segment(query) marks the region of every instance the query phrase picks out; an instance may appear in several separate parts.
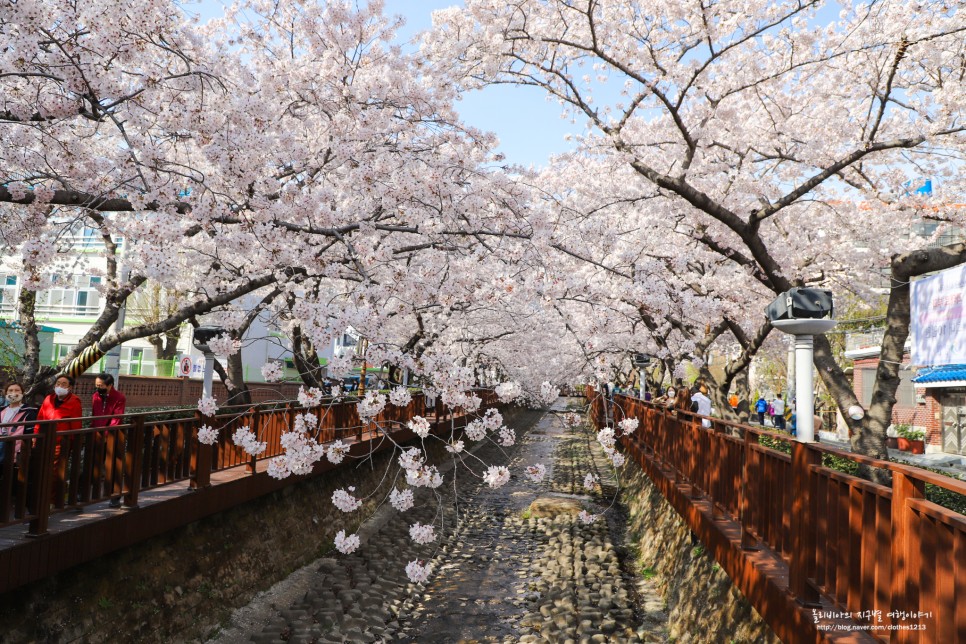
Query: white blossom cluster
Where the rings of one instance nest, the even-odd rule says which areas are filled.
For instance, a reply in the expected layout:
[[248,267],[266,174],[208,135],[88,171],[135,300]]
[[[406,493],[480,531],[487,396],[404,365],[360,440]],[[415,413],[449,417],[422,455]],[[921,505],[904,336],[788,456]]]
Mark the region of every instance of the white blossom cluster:
[[505,466],[489,466],[483,476],[483,480],[492,488],[499,488],[506,484],[510,479],[510,472]]
[[462,440],[454,440],[453,442],[447,443],[445,449],[449,452],[454,454],[458,454],[463,452],[465,445]]
[[236,354],[241,348],[241,342],[232,338],[225,333],[208,341],[208,346],[215,355],[224,356],[230,356]]
[[330,359],[326,366],[327,370],[327,375],[331,378],[342,378],[352,373],[352,356],[347,354],[346,356],[338,357],[334,357]]
[[603,427],[597,434],[597,440],[605,450],[613,449],[616,443],[615,431],[610,427]]
[[332,497],[332,502],[337,508],[343,512],[348,513],[358,509],[361,505],[361,501],[351,494],[356,489],[351,486],[346,489],[339,489],[333,492]]
[[499,384],[494,388],[494,392],[501,401],[507,403],[511,403],[523,396],[523,388],[516,382],[504,382]]
[[296,415],[293,431],[283,433],[280,438],[280,445],[286,452],[282,455],[270,460],[268,474],[276,478],[284,478],[290,474],[299,475],[306,475],[311,473],[314,465],[326,455],[326,447],[320,444],[309,434],[318,424],[318,419],[310,413]]
[[431,574],[432,570],[431,564],[425,564],[420,561],[416,560],[408,563],[406,567],[406,573],[411,582],[416,583],[423,583],[428,580]]
[[417,415],[409,422],[409,426],[416,435],[423,439],[427,438],[430,432],[431,426],[430,422],[426,419]]
[[515,444],[516,436],[514,430],[506,426],[502,426],[499,431],[499,436],[498,443],[504,447],[510,447]]
[[421,467],[425,461],[425,459],[420,450],[416,448],[408,448],[401,453],[398,459],[399,466],[406,471],[415,470]]
[[559,389],[549,382],[542,382],[539,395],[539,401],[544,406],[550,406],[559,398]]
[[423,545],[435,541],[436,537],[433,525],[425,525],[418,523],[411,525],[409,532],[412,540],[418,544]]
[[[623,454],[619,453],[616,449],[616,436],[613,428],[609,427],[605,427],[600,430],[597,435],[597,439],[604,452],[611,461],[614,467],[619,468],[625,464],[626,460]],[[636,430],[638,421],[634,419],[626,419],[619,424],[620,428],[631,427],[631,431]],[[628,420],[632,420],[634,423],[627,423]]]
[[468,423],[465,429],[465,433],[466,437],[473,441],[480,441],[486,437],[486,428],[482,420],[478,419],[474,419]]
[[344,554],[350,554],[358,548],[360,544],[360,537],[356,534],[346,535],[344,530],[340,530],[336,536],[334,542],[337,549]]
[[408,389],[402,386],[399,386],[392,389],[389,394],[389,402],[393,405],[399,407],[407,407],[412,400],[412,396]]
[[394,488],[390,494],[390,502],[393,507],[399,511],[403,512],[411,509],[414,505],[414,495],[412,489],[399,490]]
[[294,418],[294,424],[293,431],[300,433],[314,432],[318,428],[319,420],[317,416],[309,411],[301,414],[296,414]]
[[541,483],[544,479],[546,475],[546,469],[545,465],[541,463],[538,463],[533,465],[528,466],[525,471],[528,479],[535,483]]
[[637,429],[639,425],[639,419],[630,417],[619,422],[618,425],[621,429],[624,436],[634,433]]
[[365,422],[375,418],[385,408],[387,400],[385,395],[373,391],[369,391],[362,400],[358,402],[357,408],[360,418]]
[[219,430],[214,429],[208,425],[203,425],[199,428],[198,435],[198,441],[203,444],[212,445],[219,439]]
[[495,409],[492,408],[487,410],[482,419],[482,423],[485,429],[489,431],[496,431],[503,423],[503,419],[501,414]]
[[586,511],[587,510],[583,510],[577,515],[580,521],[585,524],[592,524],[596,522],[599,517],[599,514],[592,514]]
[[282,363],[275,361],[271,361],[263,364],[260,370],[262,375],[266,382],[273,383],[282,380],[284,373]]
[[213,397],[203,397],[198,400],[197,410],[204,416],[214,416],[218,409],[218,405]]
[[350,446],[341,440],[337,440],[327,446],[326,451],[326,456],[329,461],[334,464],[338,464],[341,463],[349,452]]
[[300,404],[305,407],[315,407],[320,405],[323,399],[324,395],[320,389],[313,387],[307,389],[304,387],[300,387],[297,397]]
[[583,483],[584,488],[591,491],[595,489],[597,485],[598,481],[598,477],[591,473],[585,475]]
[[264,452],[267,447],[267,443],[263,441],[258,441],[256,435],[252,432],[248,426],[243,426],[236,429],[232,437],[233,443],[237,446],[242,447],[245,452],[252,456],[257,456]]
[[426,466],[415,469],[406,470],[406,480],[408,484],[414,487],[426,487],[434,489],[442,485],[443,479],[436,466]]
[[581,417],[577,413],[571,412],[564,415],[563,419],[564,419],[565,426],[572,428],[578,427],[581,423]]

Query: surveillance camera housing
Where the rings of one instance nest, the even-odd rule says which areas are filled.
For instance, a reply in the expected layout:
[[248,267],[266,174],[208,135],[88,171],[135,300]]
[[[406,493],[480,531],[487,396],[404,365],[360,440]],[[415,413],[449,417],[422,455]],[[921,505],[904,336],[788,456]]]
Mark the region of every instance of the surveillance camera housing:
[[773,322],[788,320],[832,318],[833,311],[832,292],[826,290],[806,288],[793,288],[779,296],[765,308],[765,312],[769,320]]
[[193,335],[193,343],[195,347],[202,351],[209,352],[208,342],[217,337],[226,333],[226,331],[223,327],[208,325],[204,325],[196,328]]

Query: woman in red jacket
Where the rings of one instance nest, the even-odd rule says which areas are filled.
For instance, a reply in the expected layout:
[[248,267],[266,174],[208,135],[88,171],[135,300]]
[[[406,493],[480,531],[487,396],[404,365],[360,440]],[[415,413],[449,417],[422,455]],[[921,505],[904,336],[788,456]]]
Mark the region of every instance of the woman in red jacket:
[[65,419],[76,419],[57,423],[56,432],[62,432],[81,428],[82,424],[80,418],[83,413],[81,400],[71,392],[75,382],[72,377],[63,374],[58,376],[55,382],[54,392],[45,398],[37,416],[38,421]]
[[[54,392],[45,398],[38,413],[38,421],[68,419],[63,422],[56,423],[56,432],[58,433],[82,428],[82,404],[79,398],[71,392],[75,382],[73,378],[63,374],[58,376],[55,382]],[[55,444],[54,471],[54,483],[52,501],[57,508],[63,507],[66,496],[67,467],[70,453],[69,444],[66,450],[61,450],[61,440],[58,436]],[[45,433],[43,425],[38,425],[39,433]]]

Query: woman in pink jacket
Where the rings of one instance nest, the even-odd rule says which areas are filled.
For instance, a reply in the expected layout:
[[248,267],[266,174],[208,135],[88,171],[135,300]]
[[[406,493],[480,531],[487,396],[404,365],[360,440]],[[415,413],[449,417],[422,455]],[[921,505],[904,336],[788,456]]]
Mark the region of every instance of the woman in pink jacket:
[[[0,412],[0,436],[14,436],[32,433],[34,428],[33,422],[37,417],[37,409],[23,404],[23,386],[17,382],[9,382],[4,389],[4,397],[6,404]],[[6,455],[10,453],[19,454],[22,445],[22,441],[11,442],[5,441],[0,443],[0,471],[2,471],[5,464]],[[15,449],[10,449],[15,444]]]

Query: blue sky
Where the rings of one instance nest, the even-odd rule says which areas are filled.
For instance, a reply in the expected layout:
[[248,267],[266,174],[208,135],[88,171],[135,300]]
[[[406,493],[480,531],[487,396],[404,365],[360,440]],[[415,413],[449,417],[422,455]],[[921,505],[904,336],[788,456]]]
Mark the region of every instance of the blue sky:
[[[566,133],[578,133],[581,128],[561,118],[559,105],[546,101],[544,93],[535,88],[511,86],[491,86],[479,91],[469,92],[457,105],[460,115],[467,124],[496,134],[500,141],[499,151],[504,154],[508,162],[525,166],[544,166],[550,155],[570,150],[574,144],[565,140]],[[431,15],[434,10],[463,4],[453,0],[386,0],[386,14],[401,15],[406,19],[406,24],[399,32],[400,41],[406,41],[431,26]],[[183,4],[188,12],[198,12],[203,19],[221,15],[222,2],[218,0],[184,0]]]

